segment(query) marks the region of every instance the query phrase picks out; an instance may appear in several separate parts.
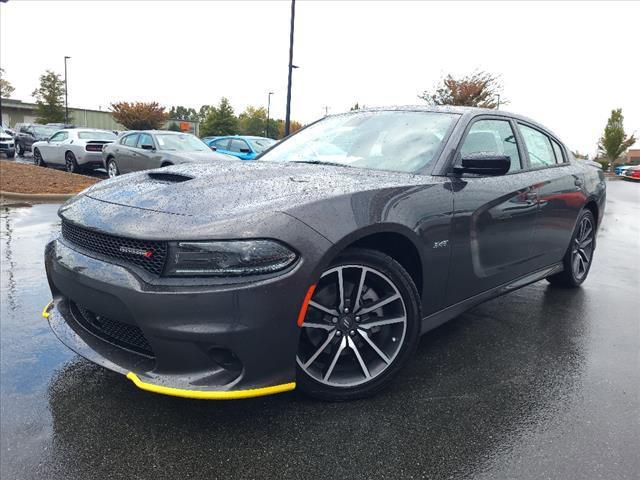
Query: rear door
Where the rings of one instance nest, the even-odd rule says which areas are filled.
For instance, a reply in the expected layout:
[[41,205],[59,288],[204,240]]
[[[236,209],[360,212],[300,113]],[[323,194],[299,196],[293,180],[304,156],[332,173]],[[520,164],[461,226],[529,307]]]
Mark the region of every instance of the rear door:
[[468,125],[455,154],[453,164],[458,164],[464,154],[483,152],[510,156],[511,166],[507,174],[500,176],[482,176],[465,174],[452,179],[452,187],[454,194],[454,212],[451,237],[452,247],[451,267],[446,301],[450,305],[529,273],[534,262],[533,238],[537,209],[537,197],[534,180],[527,171],[526,156],[516,133],[515,122],[507,117],[482,115],[474,118]]
[[151,135],[147,133],[140,133],[136,149],[132,151],[132,161],[133,169],[137,171],[151,169],[160,167],[160,157],[156,149],[157,148]]
[[534,252],[537,258],[537,266],[541,268],[560,262],[569,245],[577,217],[587,200],[583,187],[583,180],[579,168],[568,161],[568,153],[558,140],[540,127],[518,120],[518,129],[527,155],[532,177],[535,177],[539,206],[535,230],[535,241]]
[[122,138],[120,143],[116,148],[116,160],[120,173],[127,173],[133,171],[134,165],[134,159],[133,154],[139,138],[139,133],[131,133]]

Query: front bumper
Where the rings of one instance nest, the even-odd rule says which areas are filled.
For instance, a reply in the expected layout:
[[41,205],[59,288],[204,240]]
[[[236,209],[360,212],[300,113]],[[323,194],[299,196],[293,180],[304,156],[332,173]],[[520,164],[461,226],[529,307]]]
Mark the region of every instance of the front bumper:
[[[301,261],[283,275],[258,282],[229,285],[185,286],[155,286],[147,283],[127,268],[98,259],[76,250],[58,238],[46,246],[45,266],[54,301],[43,312],[57,337],[72,350],[91,361],[113,371],[126,375],[138,387],[151,392],[191,398],[214,399],[245,398],[282,392],[295,388],[296,354],[299,332],[296,321],[311,276],[310,263]],[[152,354],[147,356],[123,346],[112,338],[90,327],[79,312],[81,308],[112,320],[125,329],[140,329],[151,348]]]

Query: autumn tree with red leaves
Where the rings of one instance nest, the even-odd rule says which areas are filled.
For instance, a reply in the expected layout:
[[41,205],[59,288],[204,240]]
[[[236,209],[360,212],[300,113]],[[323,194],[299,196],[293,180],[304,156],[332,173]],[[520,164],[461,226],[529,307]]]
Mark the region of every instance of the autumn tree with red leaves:
[[160,129],[168,119],[169,115],[165,112],[165,108],[161,106],[156,102],[147,103],[143,102],[120,102],[111,104],[111,110],[114,120],[122,125],[127,129],[132,130],[147,130]]
[[507,103],[504,99],[500,100],[500,95],[502,91],[502,86],[498,76],[484,71],[477,71],[473,73],[460,78],[454,78],[451,74],[447,75],[435,89],[435,91],[425,91],[418,97],[435,106],[444,105],[481,107],[479,108],[496,109],[501,104]]

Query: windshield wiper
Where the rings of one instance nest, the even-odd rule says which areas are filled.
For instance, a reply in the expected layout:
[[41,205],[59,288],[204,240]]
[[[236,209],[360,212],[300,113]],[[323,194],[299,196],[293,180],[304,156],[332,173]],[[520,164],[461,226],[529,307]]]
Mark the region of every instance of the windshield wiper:
[[298,161],[292,161],[289,163],[301,163],[308,164],[327,165],[345,167],[349,168],[353,168],[352,166],[336,162],[331,162],[316,160],[300,160]]

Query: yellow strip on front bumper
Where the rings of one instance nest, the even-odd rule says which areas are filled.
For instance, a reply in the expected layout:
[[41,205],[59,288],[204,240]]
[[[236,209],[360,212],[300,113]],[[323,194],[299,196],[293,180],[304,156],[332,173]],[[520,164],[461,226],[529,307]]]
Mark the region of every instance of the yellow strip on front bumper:
[[195,399],[224,400],[240,399],[256,397],[275,394],[293,390],[296,386],[296,382],[261,388],[230,391],[211,391],[189,390],[162,386],[143,382],[134,372],[130,372],[125,376],[129,379],[139,388],[150,392],[172,396]]
[[51,302],[49,302],[44,308],[42,312],[42,317],[47,318],[49,317],[49,310],[52,306],[53,305],[53,301]]

